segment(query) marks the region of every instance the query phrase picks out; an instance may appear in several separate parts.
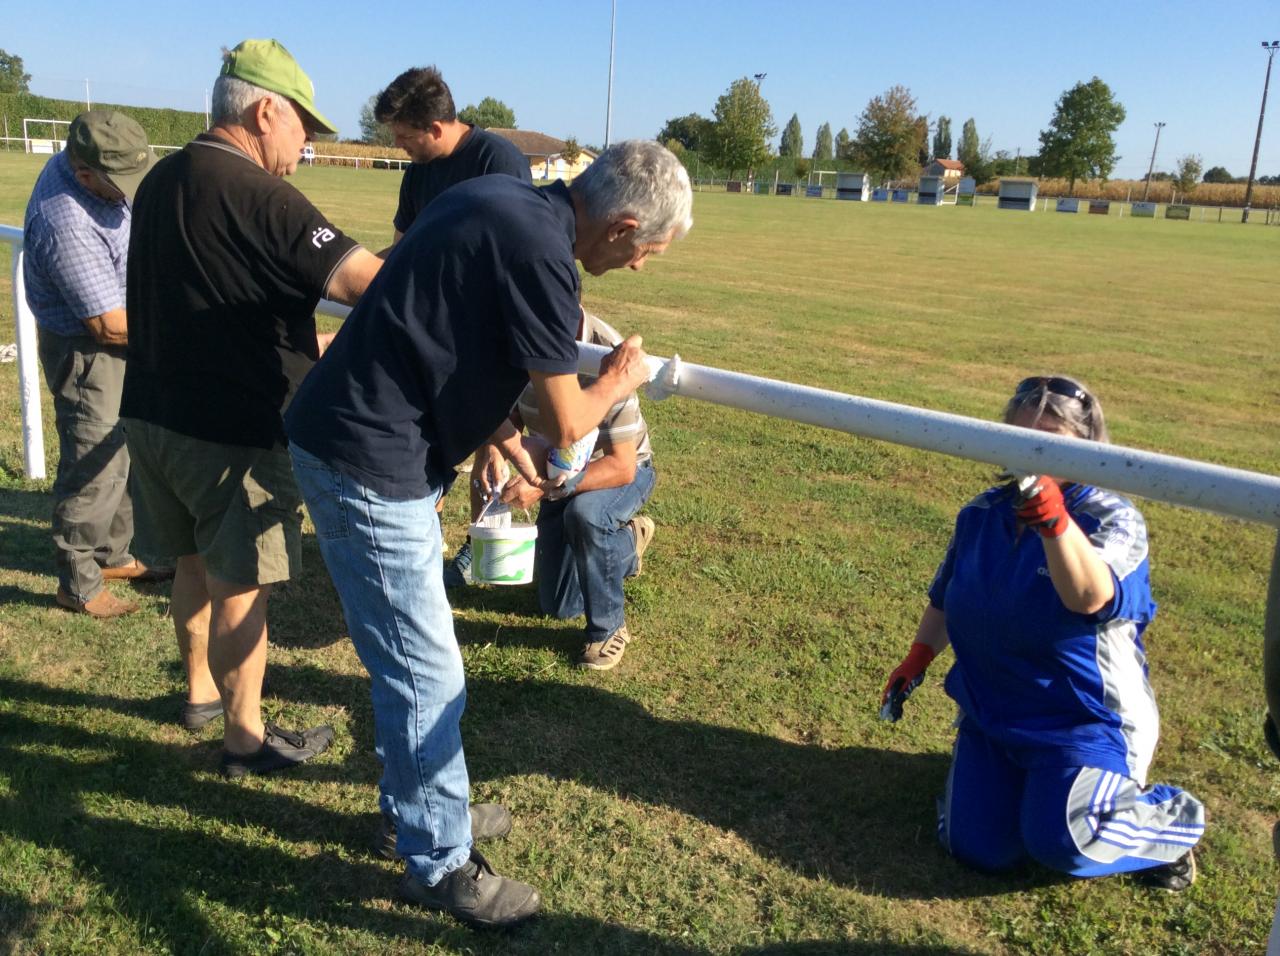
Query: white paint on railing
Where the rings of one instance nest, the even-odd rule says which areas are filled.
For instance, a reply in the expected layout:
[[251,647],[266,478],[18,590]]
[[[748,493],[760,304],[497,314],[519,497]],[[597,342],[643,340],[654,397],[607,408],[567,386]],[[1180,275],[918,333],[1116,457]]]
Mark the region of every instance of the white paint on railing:
[[0,225],[0,240],[9,243],[11,247],[14,318],[19,378],[19,390],[24,456],[24,470],[27,477],[33,479],[44,479],[46,475],[41,406],[41,388],[38,367],[38,342],[35,321],[26,300],[22,266],[23,256],[23,230],[12,226]]

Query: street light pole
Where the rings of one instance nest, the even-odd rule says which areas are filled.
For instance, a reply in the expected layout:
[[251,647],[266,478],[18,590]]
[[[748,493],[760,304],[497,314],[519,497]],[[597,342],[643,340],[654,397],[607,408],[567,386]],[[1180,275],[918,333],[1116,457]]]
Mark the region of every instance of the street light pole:
[[1156,122],[1154,125],[1156,129],[1156,136],[1150,163],[1143,194],[1143,202],[1147,201],[1150,186],[1154,168],[1154,164],[1161,130],[1167,124],[1163,122]]
[[1268,55],[1268,61],[1264,83],[1264,88],[1255,142],[1244,202],[1244,207],[1242,215],[1242,223],[1247,223],[1250,211],[1251,197],[1255,176],[1268,92],[1272,62],[1276,51],[1280,46],[1280,41],[1263,41],[1261,45]]
[[606,124],[604,146],[607,150],[610,144],[611,132],[612,98],[616,28],[616,0],[613,0],[612,7],[608,86]]

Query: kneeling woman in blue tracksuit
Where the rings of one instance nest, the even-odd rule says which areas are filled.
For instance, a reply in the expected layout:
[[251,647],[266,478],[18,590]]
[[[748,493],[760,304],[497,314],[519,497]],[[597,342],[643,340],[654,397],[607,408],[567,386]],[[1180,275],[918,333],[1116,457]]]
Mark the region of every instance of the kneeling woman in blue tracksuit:
[[[944,689],[958,703],[957,738],[938,825],[940,841],[958,860],[985,870],[1003,870],[1028,856],[1053,869],[1082,878],[1132,872],[1151,885],[1180,891],[1195,879],[1194,847],[1204,832],[1204,808],[1196,798],[1172,786],[1145,784],[1158,735],[1158,709],[1148,680],[1142,633],[1156,611],[1150,594],[1146,526],[1140,513],[1124,498],[1092,486],[1062,483],[1045,476],[1021,493],[1015,484],[989,489],[962,508],[909,654],[888,678],[883,703],[915,685],[932,659],[950,643],[956,655]],[[1108,440],[1101,406],[1089,391],[1070,378],[1046,377],[1023,380],[1005,410],[1006,423],[1099,441]]]

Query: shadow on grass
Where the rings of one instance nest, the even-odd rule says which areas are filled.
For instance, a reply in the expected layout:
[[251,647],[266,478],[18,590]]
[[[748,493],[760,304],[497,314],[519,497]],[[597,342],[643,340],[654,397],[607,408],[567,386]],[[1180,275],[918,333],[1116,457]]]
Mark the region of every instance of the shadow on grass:
[[[934,799],[944,787],[948,758],[934,754],[907,754],[866,747],[835,749],[788,742],[763,734],[693,722],[658,719],[635,702],[597,687],[547,681],[480,678],[470,678],[463,735],[472,782],[525,774],[540,774],[684,812],[716,827],[735,832],[761,852],[799,873],[889,897],[920,899],[984,896],[1060,882],[1065,879],[1036,867],[999,877],[975,874],[949,859],[935,841]],[[368,693],[367,682],[308,667],[281,667],[291,674],[292,698],[322,705]],[[354,767],[360,758],[354,753],[347,760]],[[603,830],[590,838],[609,840]]]
[[[304,802],[273,782],[247,785],[227,782],[206,773],[217,744],[173,745],[80,726],[70,708],[107,706],[104,697],[8,679],[2,688],[9,711],[0,713],[0,763],[10,786],[0,801],[0,826],[11,840],[38,847],[38,853],[9,867],[9,878],[23,880],[23,867],[42,867],[41,855],[53,851],[70,861],[78,880],[98,886],[77,907],[77,919],[104,917],[102,951],[126,951],[144,927],[150,942],[180,952],[304,951],[335,946],[332,930],[345,927],[364,938],[364,948],[378,944],[368,938],[409,938],[469,952],[539,954],[554,950],[599,953],[664,953],[699,956],[706,950],[592,918],[550,914],[510,934],[474,934],[445,917],[393,904],[396,870],[362,855],[371,816],[339,812]],[[741,953],[805,956],[827,953],[924,955],[944,952],[936,947],[818,940],[737,950]],[[0,927],[8,938],[27,936],[60,916],[48,902],[0,892]],[[321,763],[295,769],[289,782],[318,783],[332,770]],[[149,703],[118,700],[108,708],[122,714],[148,709]],[[220,924],[213,916],[222,907],[241,916]],[[14,711],[48,706],[47,720]],[[127,805],[132,819],[122,819],[116,806]],[[118,912],[131,926],[109,922]]]
[[37,491],[0,487],[0,567],[16,571],[35,574],[52,574],[54,566],[54,547],[51,536],[50,525],[53,499],[50,494]]

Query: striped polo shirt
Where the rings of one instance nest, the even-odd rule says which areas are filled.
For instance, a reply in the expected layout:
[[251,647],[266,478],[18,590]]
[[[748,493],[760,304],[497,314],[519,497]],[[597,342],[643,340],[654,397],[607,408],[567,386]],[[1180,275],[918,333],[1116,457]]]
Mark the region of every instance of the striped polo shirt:
[[[599,425],[599,435],[591,458],[593,462],[605,454],[604,446],[629,442],[635,442],[637,464],[650,460],[652,454],[645,421],[641,413],[637,393],[632,392],[622,401],[614,405]],[[579,339],[586,343],[610,347],[615,346],[625,338],[604,321],[583,310],[583,327]],[[542,422],[534,389],[529,384],[519,397],[517,408],[526,428],[532,433],[542,433]],[[584,387],[595,379],[589,376],[578,376]]]

